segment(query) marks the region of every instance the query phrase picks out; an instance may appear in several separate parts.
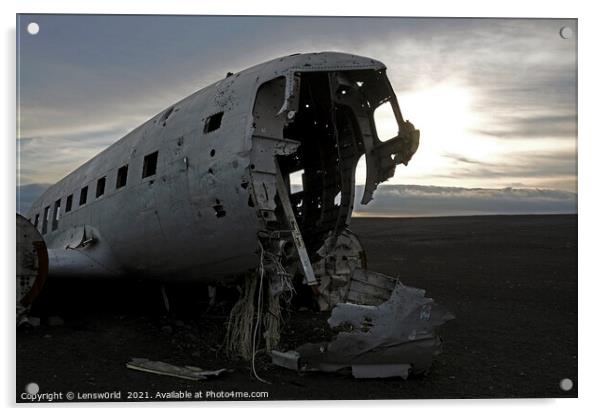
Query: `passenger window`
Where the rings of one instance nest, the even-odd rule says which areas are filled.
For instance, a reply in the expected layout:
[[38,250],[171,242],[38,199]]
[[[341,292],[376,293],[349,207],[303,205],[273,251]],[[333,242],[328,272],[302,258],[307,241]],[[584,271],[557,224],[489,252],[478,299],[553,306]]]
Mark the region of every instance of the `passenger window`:
[[158,151],[153,153],[152,153],[144,157],[143,166],[142,178],[145,178],[156,174],[157,163],[158,157]]
[[60,199],[54,202],[54,209],[52,225],[52,229],[53,231],[57,229],[60,217],[60,209],[61,201]]
[[39,222],[39,214],[36,214],[35,217],[34,224],[33,224],[36,229],[37,229]]
[[80,193],[80,197],[79,204],[81,206],[87,203],[87,198],[88,186],[87,186],[83,188],[82,188]]
[[223,115],[223,111],[218,113],[211,116],[206,119],[204,129],[204,133],[208,133],[216,130],[220,128],[222,120]]
[[98,198],[104,194],[105,189],[106,177],[101,177],[103,178],[98,179],[96,189],[96,198]]
[[128,166],[129,165],[125,165],[118,169],[116,183],[116,189],[118,189],[125,186],[127,182]]
[[49,219],[49,214],[50,206],[48,206],[44,208],[43,222],[42,225],[42,234],[46,234],[47,230],[48,223]]
[[66,202],[65,211],[66,213],[71,211],[72,208],[73,194],[72,194],[67,197]]

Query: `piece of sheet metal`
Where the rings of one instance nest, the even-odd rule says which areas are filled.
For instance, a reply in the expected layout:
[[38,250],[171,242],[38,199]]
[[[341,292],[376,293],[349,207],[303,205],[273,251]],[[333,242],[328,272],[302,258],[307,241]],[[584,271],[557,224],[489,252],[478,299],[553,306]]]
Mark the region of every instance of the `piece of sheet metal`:
[[144,358],[132,358],[132,360],[126,364],[127,368],[134,370],[150,373],[175,377],[195,381],[204,380],[209,378],[218,376],[227,371],[226,369],[212,370],[206,370],[192,366],[177,366],[167,363],[159,361],[154,361]]
[[389,299],[377,307],[347,303],[336,305],[328,321],[329,327],[340,330],[331,342],[304,344],[295,350],[299,355],[299,369],[308,371],[315,370],[332,372],[351,367],[353,375],[359,378],[373,378],[399,376],[404,378],[411,374],[425,373],[431,366],[434,356],[440,353],[442,342],[435,332],[437,327],[454,318],[452,314],[429,298],[425,297],[425,291],[397,283]]

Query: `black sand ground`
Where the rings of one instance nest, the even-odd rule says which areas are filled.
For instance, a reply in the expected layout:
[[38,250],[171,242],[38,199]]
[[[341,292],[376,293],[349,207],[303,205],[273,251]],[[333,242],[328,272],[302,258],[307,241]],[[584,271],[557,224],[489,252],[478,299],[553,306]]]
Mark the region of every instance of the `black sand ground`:
[[[264,356],[257,361],[257,372],[272,384],[264,384],[251,378],[247,362],[227,360],[218,350],[224,330],[226,308],[216,307],[208,314],[201,313],[206,307],[199,287],[173,288],[172,316],[163,316],[159,292],[155,285],[132,282],[127,284],[70,282],[50,284],[35,310],[43,318],[41,327],[17,330],[16,394],[18,402],[27,382],[37,382],[41,392],[89,392],[122,391],[122,399],[127,399],[128,392],[144,392],[141,397],[155,397],[156,392],[188,391],[241,392],[267,391],[271,400],[306,399],[355,399],[577,397],[577,216],[567,215],[400,219],[353,219],[352,228],[362,239],[371,269],[399,277],[405,284],[426,289],[429,295],[456,314],[456,320],[443,326],[444,352],[436,360],[429,375],[407,379],[359,380],[344,374],[302,374],[271,366]],[[194,382],[128,370],[124,365],[133,357],[145,357],[181,365],[194,365],[210,369],[225,367],[234,370],[212,381]],[[303,312],[291,313],[283,335],[283,346],[292,348],[305,342],[326,339],[328,313]],[[569,393],[560,389],[559,381],[568,377],[576,384]],[[60,315],[65,325],[49,326],[46,317]]]

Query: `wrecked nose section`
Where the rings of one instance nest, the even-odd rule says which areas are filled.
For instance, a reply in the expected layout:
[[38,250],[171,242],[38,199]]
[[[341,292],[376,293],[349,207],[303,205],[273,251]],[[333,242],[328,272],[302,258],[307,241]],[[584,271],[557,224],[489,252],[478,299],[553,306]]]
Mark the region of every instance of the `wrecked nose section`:
[[407,377],[411,374],[423,374],[429,369],[435,356],[441,352],[442,343],[436,332],[437,327],[454,318],[450,312],[425,296],[425,290],[405,286],[398,282],[389,299],[377,307],[347,303],[336,305],[328,321],[329,326],[339,332],[329,343],[309,343],[302,345],[295,351],[272,353],[273,363],[288,368],[306,371],[323,371],[332,372],[350,368],[354,377],[361,378]]
[[[259,219],[259,271],[246,281],[243,295],[231,312],[227,343],[229,351],[250,359],[255,356],[256,334],[263,333],[266,351],[271,351],[274,364],[297,370],[335,371],[350,367],[355,377],[401,377],[426,371],[441,348],[441,342],[434,330],[452,317],[450,313],[424,296],[424,291],[404,286],[392,277],[368,270],[365,252],[358,238],[349,229],[355,197],[355,174],[358,161],[365,154],[367,166],[367,179],[362,203],[369,203],[377,186],[393,176],[397,165],[407,165],[418,148],[420,133],[410,122],[403,119],[393,90],[382,67],[356,69],[334,66],[311,71],[300,68],[259,85],[253,109],[250,168],[252,202]],[[294,296],[304,296],[321,310],[334,310],[328,324],[338,333],[330,342],[301,345],[297,351],[283,352],[273,351],[279,340],[280,302],[290,303]],[[375,112],[384,104],[390,104],[397,127],[397,135],[387,141],[377,131]],[[269,313],[254,308],[255,295],[259,306],[266,295]],[[258,331],[263,324],[265,331]]]
[[396,137],[384,142],[378,142],[370,149],[366,149],[366,163],[367,173],[364,191],[361,202],[364,205],[369,203],[373,198],[373,194],[379,184],[389,179],[394,175],[396,166],[399,164],[407,165],[419,147],[420,131],[414,128],[413,124],[408,121],[402,121],[399,125],[399,133]]

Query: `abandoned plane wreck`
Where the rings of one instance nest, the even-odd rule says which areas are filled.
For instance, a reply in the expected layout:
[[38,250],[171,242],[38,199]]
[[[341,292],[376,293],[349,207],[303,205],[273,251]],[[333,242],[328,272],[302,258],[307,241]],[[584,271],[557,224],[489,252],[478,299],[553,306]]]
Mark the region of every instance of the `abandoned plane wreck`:
[[[350,368],[356,377],[403,376],[426,371],[441,345],[435,329],[453,316],[418,289],[407,287],[391,277],[368,270],[366,256],[359,240],[349,229],[355,193],[355,170],[359,159],[365,154],[367,177],[361,203],[369,203],[378,184],[392,177],[398,164],[408,164],[419,145],[419,131],[403,118],[383,64],[373,59],[341,53],[326,52],[290,55],[229,75],[162,111],[49,188],[32,206],[25,221],[19,222],[18,233],[29,236],[20,249],[31,252],[19,258],[22,265],[17,295],[22,315],[45,279],[68,277],[89,278],[142,278],[166,281],[190,281],[239,287],[240,298],[231,311],[225,344],[228,352],[252,360],[260,349],[270,354],[274,364],[298,370],[336,371]],[[333,310],[328,324],[339,333],[330,342],[302,345],[294,351],[278,351],[281,305],[295,296],[311,296],[320,310]],[[397,136],[385,141],[378,138],[374,117],[376,107],[389,103],[399,126]],[[301,177],[301,186],[290,183],[293,176]]]

